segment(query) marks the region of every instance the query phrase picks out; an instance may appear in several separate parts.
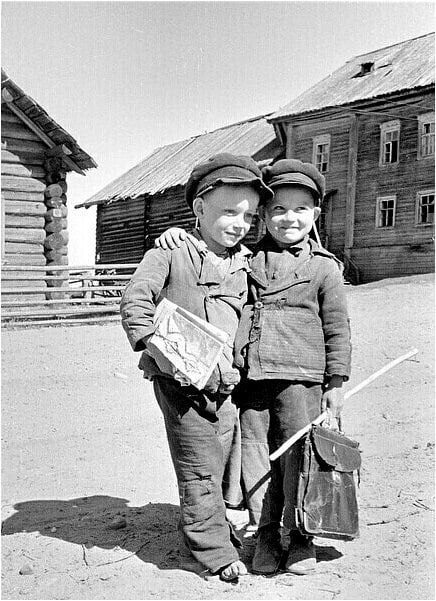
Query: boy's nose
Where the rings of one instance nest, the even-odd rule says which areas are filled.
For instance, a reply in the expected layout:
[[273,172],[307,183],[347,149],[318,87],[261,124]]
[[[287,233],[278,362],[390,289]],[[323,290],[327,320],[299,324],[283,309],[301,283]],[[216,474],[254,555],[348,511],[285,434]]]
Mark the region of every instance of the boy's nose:
[[235,227],[242,229],[245,227],[245,217],[242,215],[238,215],[235,221]]
[[288,221],[292,221],[292,222],[296,220],[296,214],[294,211],[290,210],[285,214],[285,219]]

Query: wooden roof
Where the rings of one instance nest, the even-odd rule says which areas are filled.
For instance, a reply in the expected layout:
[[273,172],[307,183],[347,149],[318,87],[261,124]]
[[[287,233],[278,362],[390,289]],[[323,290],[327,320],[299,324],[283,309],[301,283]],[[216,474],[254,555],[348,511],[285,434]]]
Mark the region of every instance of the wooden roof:
[[266,122],[265,115],[221,128],[211,132],[158,148],[130,170],[113,181],[85,202],[77,205],[76,208],[126,199],[133,199],[146,194],[153,195],[179,185],[185,185],[194,166],[213,155],[222,152],[253,156],[276,139],[273,127]]
[[335,107],[388,95],[394,93],[434,85],[434,32],[425,35],[354,57],[330,75],[306,91],[268,118],[270,122],[282,121],[289,117],[304,113]]
[[66,170],[69,171],[73,170],[81,172],[85,170],[97,167],[97,165],[93,158],[89,155],[80,147],[75,139],[66,131],[32,98],[21,89],[2,69],[1,74],[2,101],[29,127],[33,129],[49,147],[58,147],[67,153],[62,157],[66,165]]

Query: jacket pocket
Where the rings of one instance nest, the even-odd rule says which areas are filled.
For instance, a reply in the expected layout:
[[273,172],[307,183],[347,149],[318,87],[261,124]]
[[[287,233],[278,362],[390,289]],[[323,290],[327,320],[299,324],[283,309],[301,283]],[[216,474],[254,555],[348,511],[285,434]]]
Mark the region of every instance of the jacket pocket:
[[304,379],[305,374],[323,373],[325,369],[325,352],[324,337],[320,318],[307,310],[294,307],[290,309],[278,309],[264,310],[261,319],[261,331],[259,343],[259,357],[262,369],[268,372],[276,373],[293,374],[300,379]]

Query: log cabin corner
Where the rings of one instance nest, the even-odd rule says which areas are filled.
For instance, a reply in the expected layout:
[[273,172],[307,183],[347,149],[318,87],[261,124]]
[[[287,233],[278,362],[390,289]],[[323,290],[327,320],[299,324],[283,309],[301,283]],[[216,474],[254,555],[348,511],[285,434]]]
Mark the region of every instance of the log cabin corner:
[[[40,287],[42,296],[46,287],[60,285],[56,280],[34,281],[31,271],[18,270],[18,266],[35,266],[68,265],[67,192],[67,173],[73,171],[83,175],[88,170],[97,166],[92,157],[82,150],[74,138],[67,132],[34,100],[19,87],[2,68],[1,77],[2,103],[1,108],[2,132],[1,136],[2,268],[8,265],[4,289],[22,288],[30,285],[34,288]],[[17,272],[10,269],[16,265]],[[9,293],[8,300],[13,298]]]

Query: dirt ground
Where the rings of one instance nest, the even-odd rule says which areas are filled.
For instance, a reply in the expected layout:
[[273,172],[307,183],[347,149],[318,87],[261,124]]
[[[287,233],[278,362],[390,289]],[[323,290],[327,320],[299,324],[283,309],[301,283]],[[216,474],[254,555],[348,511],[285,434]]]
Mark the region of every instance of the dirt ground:
[[[178,496],[161,418],[149,382],[141,379],[136,360],[119,325],[62,327],[4,331],[2,343],[2,446],[3,458],[2,497],[2,594],[4,599],[434,599],[433,556],[434,497],[433,492],[434,423],[433,408],[433,279],[429,276],[415,276],[348,288],[353,340],[353,373],[349,389],[379,368],[416,346],[420,354],[389,372],[348,401],[343,417],[346,433],[360,442],[363,461],[359,494],[361,536],[351,543],[317,538],[319,568],[314,575],[302,577],[282,573],[274,577],[246,576],[236,585],[206,581],[179,568],[177,554]],[[252,539],[244,538],[243,556],[249,564],[253,548]],[[111,529],[113,519],[126,518],[125,528]]]

